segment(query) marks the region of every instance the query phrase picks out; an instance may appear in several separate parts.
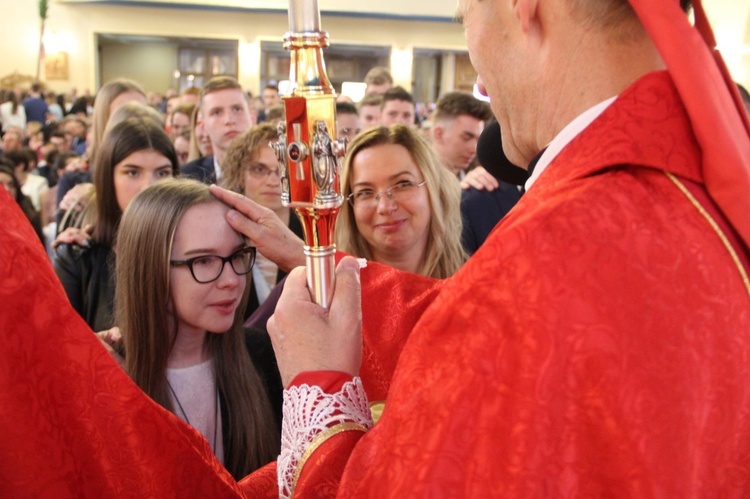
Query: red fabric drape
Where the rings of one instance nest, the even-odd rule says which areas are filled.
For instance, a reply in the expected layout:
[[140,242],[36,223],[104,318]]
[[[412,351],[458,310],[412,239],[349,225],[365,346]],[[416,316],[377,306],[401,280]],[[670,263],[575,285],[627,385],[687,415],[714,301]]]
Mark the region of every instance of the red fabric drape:
[[716,41],[703,9],[701,0],[693,0],[696,24],[693,29],[677,0],[629,0],[631,4],[662,56],[690,118],[693,130],[702,150],[705,185],[710,195],[746,244],[750,244],[750,123],[736,88],[720,55],[715,49]]

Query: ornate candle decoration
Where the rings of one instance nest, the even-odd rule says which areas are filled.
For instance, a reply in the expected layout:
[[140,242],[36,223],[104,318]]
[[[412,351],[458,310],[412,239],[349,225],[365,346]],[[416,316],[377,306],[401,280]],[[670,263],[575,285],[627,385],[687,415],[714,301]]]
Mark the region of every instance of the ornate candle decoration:
[[286,114],[285,122],[279,125],[279,141],[270,144],[276,152],[281,179],[283,204],[292,208],[300,219],[304,229],[307,281],[313,300],[325,308],[329,307],[334,288],[335,248],[333,237],[336,218],[343,201],[340,183],[340,160],[346,151],[346,139],[336,139],[335,106],[336,94],[327,77],[322,49],[328,46],[328,34],[320,30],[320,18],[317,0],[289,0],[289,32],[285,35],[284,48],[291,52],[290,76],[291,88],[282,98]]

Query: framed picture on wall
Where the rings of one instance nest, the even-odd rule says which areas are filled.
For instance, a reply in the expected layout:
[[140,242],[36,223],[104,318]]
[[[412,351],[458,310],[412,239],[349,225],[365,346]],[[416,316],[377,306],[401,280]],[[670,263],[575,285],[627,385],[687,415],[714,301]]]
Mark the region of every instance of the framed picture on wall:
[[69,76],[68,55],[65,51],[52,54],[45,54],[44,59],[45,74],[47,80],[68,80]]

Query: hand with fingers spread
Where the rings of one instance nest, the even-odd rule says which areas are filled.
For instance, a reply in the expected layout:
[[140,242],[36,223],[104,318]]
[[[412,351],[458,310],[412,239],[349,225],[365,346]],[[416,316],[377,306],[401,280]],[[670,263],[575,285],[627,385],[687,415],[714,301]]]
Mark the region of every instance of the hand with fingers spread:
[[481,190],[493,191],[499,187],[499,183],[497,179],[481,166],[477,166],[477,167],[468,172],[464,178],[460,183],[462,189],[468,189],[472,187]]
[[291,231],[272,210],[268,209],[240,194],[213,185],[209,188],[215,197],[233,209],[227,213],[227,221],[233,229],[245,235],[253,246],[264,256],[286,272],[305,263],[303,251],[304,242]]
[[288,386],[299,373],[311,371],[340,371],[356,376],[359,371],[362,355],[360,283],[358,260],[346,256],[339,264],[336,271],[336,285],[330,310],[326,310],[313,302],[307,287],[304,267],[295,269],[289,275],[274,314],[268,321],[268,327],[284,386]]

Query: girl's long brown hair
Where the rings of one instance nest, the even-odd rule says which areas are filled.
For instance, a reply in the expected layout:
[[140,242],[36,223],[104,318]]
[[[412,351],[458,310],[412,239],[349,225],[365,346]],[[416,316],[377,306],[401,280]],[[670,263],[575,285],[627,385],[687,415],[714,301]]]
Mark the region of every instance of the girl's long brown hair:
[[[170,320],[168,310],[175,310],[170,287],[170,260],[174,235],[180,219],[191,206],[219,201],[212,197],[206,185],[190,180],[168,180],[151,186],[137,195],[130,204],[122,219],[117,239],[115,316],[125,345],[127,371],[139,387],[158,403],[173,412],[166,376],[167,361],[175,340],[176,320]],[[248,355],[245,345],[242,317],[248,294],[246,288],[244,297],[236,312],[233,327],[223,334],[207,334],[206,349],[213,358],[218,389],[226,409],[223,421],[225,467],[237,480],[276,458],[279,450],[278,435],[270,404],[261,380]]]

